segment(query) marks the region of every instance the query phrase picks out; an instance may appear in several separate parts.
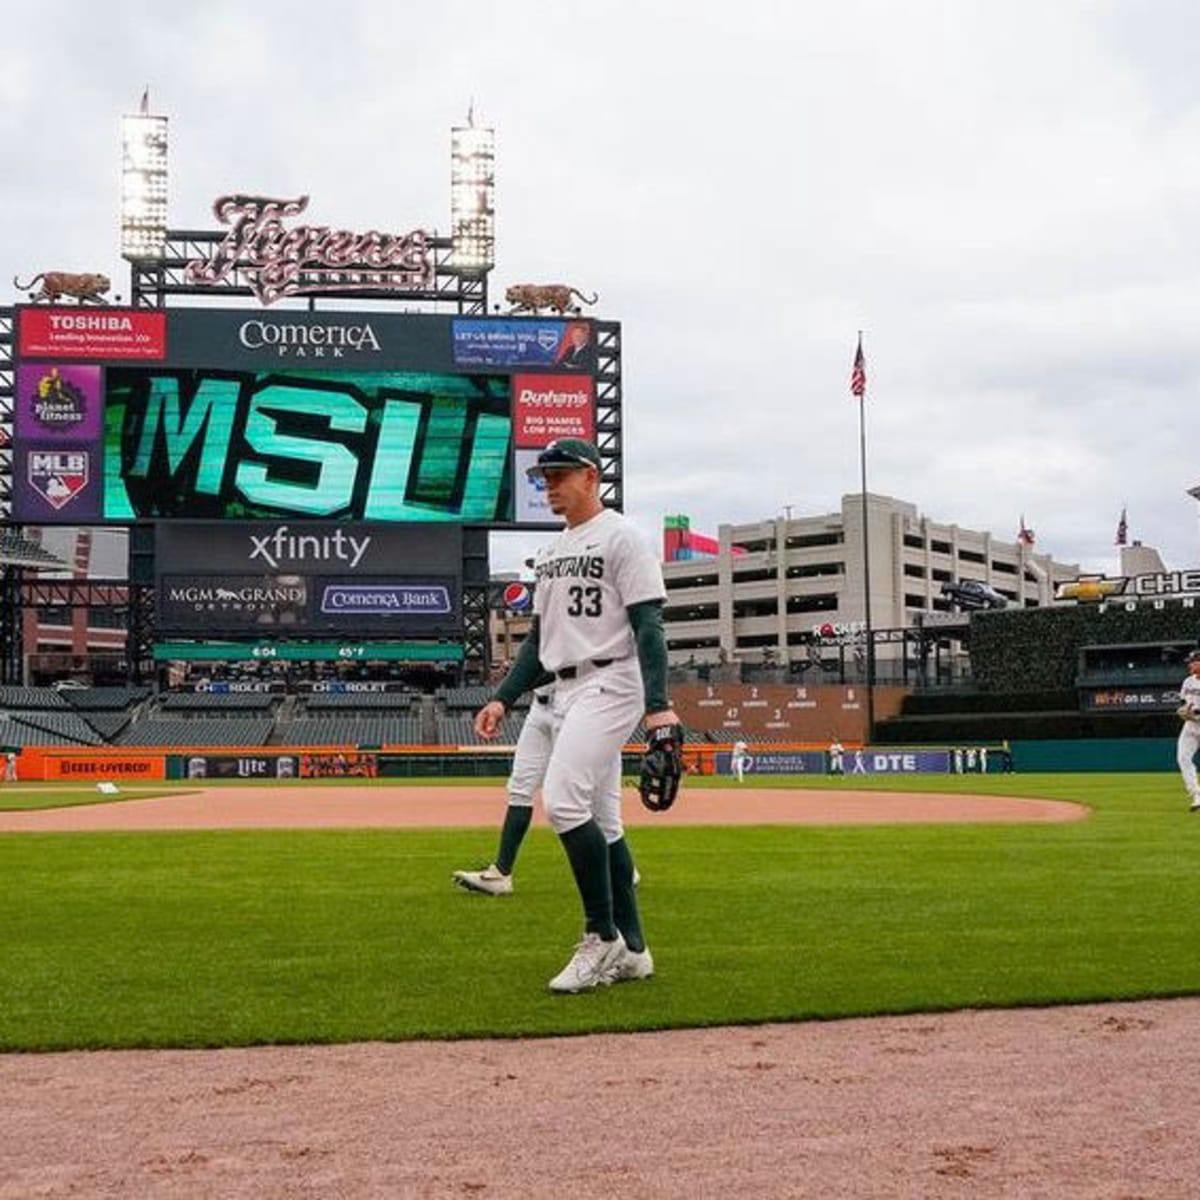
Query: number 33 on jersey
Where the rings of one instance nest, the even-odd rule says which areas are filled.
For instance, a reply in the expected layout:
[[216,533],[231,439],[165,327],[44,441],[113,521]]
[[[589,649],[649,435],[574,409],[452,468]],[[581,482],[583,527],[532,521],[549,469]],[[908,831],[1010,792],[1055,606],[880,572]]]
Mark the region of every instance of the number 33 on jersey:
[[536,582],[534,606],[540,625],[540,659],[545,669],[556,671],[591,660],[624,658],[635,654],[633,635],[624,611],[629,605],[666,598],[660,567],[651,548],[620,514],[607,509],[581,524],[567,529],[536,555],[534,567]]

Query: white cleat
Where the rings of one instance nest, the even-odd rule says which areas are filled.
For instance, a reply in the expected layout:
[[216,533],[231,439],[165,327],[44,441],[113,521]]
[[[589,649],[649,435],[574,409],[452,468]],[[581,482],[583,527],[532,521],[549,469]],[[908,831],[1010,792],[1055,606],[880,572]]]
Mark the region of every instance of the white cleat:
[[499,896],[511,894],[514,889],[511,875],[503,875],[493,863],[483,870],[475,871],[458,870],[452,873],[453,882],[465,890]]
[[561,993],[575,993],[608,984],[613,970],[626,953],[625,943],[619,932],[614,941],[604,942],[597,934],[588,932],[576,946],[573,956],[564,969],[549,982],[550,991]]
[[612,969],[606,982],[617,983],[647,979],[654,975],[654,961],[647,946],[641,952],[635,952],[626,948],[625,952]]
[[1200,811],[1200,796],[1194,797],[1189,807],[1189,812],[1196,812]]

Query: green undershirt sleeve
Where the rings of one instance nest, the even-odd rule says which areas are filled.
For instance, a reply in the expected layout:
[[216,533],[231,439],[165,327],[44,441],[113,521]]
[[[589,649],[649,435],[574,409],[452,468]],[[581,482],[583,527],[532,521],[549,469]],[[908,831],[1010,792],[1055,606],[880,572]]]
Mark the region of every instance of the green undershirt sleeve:
[[645,697],[645,710],[647,714],[668,710],[672,706],[667,694],[668,656],[662,617],[663,601],[649,600],[628,606],[626,610],[633,630],[642,677]]
[[538,619],[534,617],[529,633],[521,645],[509,670],[495,691],[492,698],[500,701],[507,710],[528,690],[545,682],[547,674],[539,661],[540,631]]

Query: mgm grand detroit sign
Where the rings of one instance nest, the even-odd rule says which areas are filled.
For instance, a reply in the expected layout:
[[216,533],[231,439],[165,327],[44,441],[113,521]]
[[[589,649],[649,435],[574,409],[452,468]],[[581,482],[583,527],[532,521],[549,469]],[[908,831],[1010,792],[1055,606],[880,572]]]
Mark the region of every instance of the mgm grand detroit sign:
[[1088,575],[1057,584],[1055,601],[1072,601],[1097,605],[1100,612],[1111,608],[1132,611],[1145,606],[1162,609],[1170,604],[1193,609],[1200,600],[1200,569],[1123,576]]

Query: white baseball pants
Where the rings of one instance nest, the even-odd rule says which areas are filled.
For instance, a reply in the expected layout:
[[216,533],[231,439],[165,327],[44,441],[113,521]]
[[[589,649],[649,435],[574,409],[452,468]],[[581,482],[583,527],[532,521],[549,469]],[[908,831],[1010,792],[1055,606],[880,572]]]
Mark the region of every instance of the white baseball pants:
[[1177,762],[1186,788],[1190,796],[1194,799],[1200,798],[1200,784],[1198,784],[1195,757],[1200,748],[1200,721],[1187,720],[1183,723],[1177,744]]
[[516,745],[512,769],[507,785],[509,805],[532,808],[534,795],[543,782],[553,749],[556,725],[552,704],[542,704],[535,697],[526,716]]
[[601,668],[582,667],[577,678],[557,683],[553,703],[558,730],[543,784],[543,802],[550,825],[558,834],[566,833],[594,818],[610,845],[623,837],[620,788],[621,752],[644,712],[643,685],[636,657],[628,657]]

